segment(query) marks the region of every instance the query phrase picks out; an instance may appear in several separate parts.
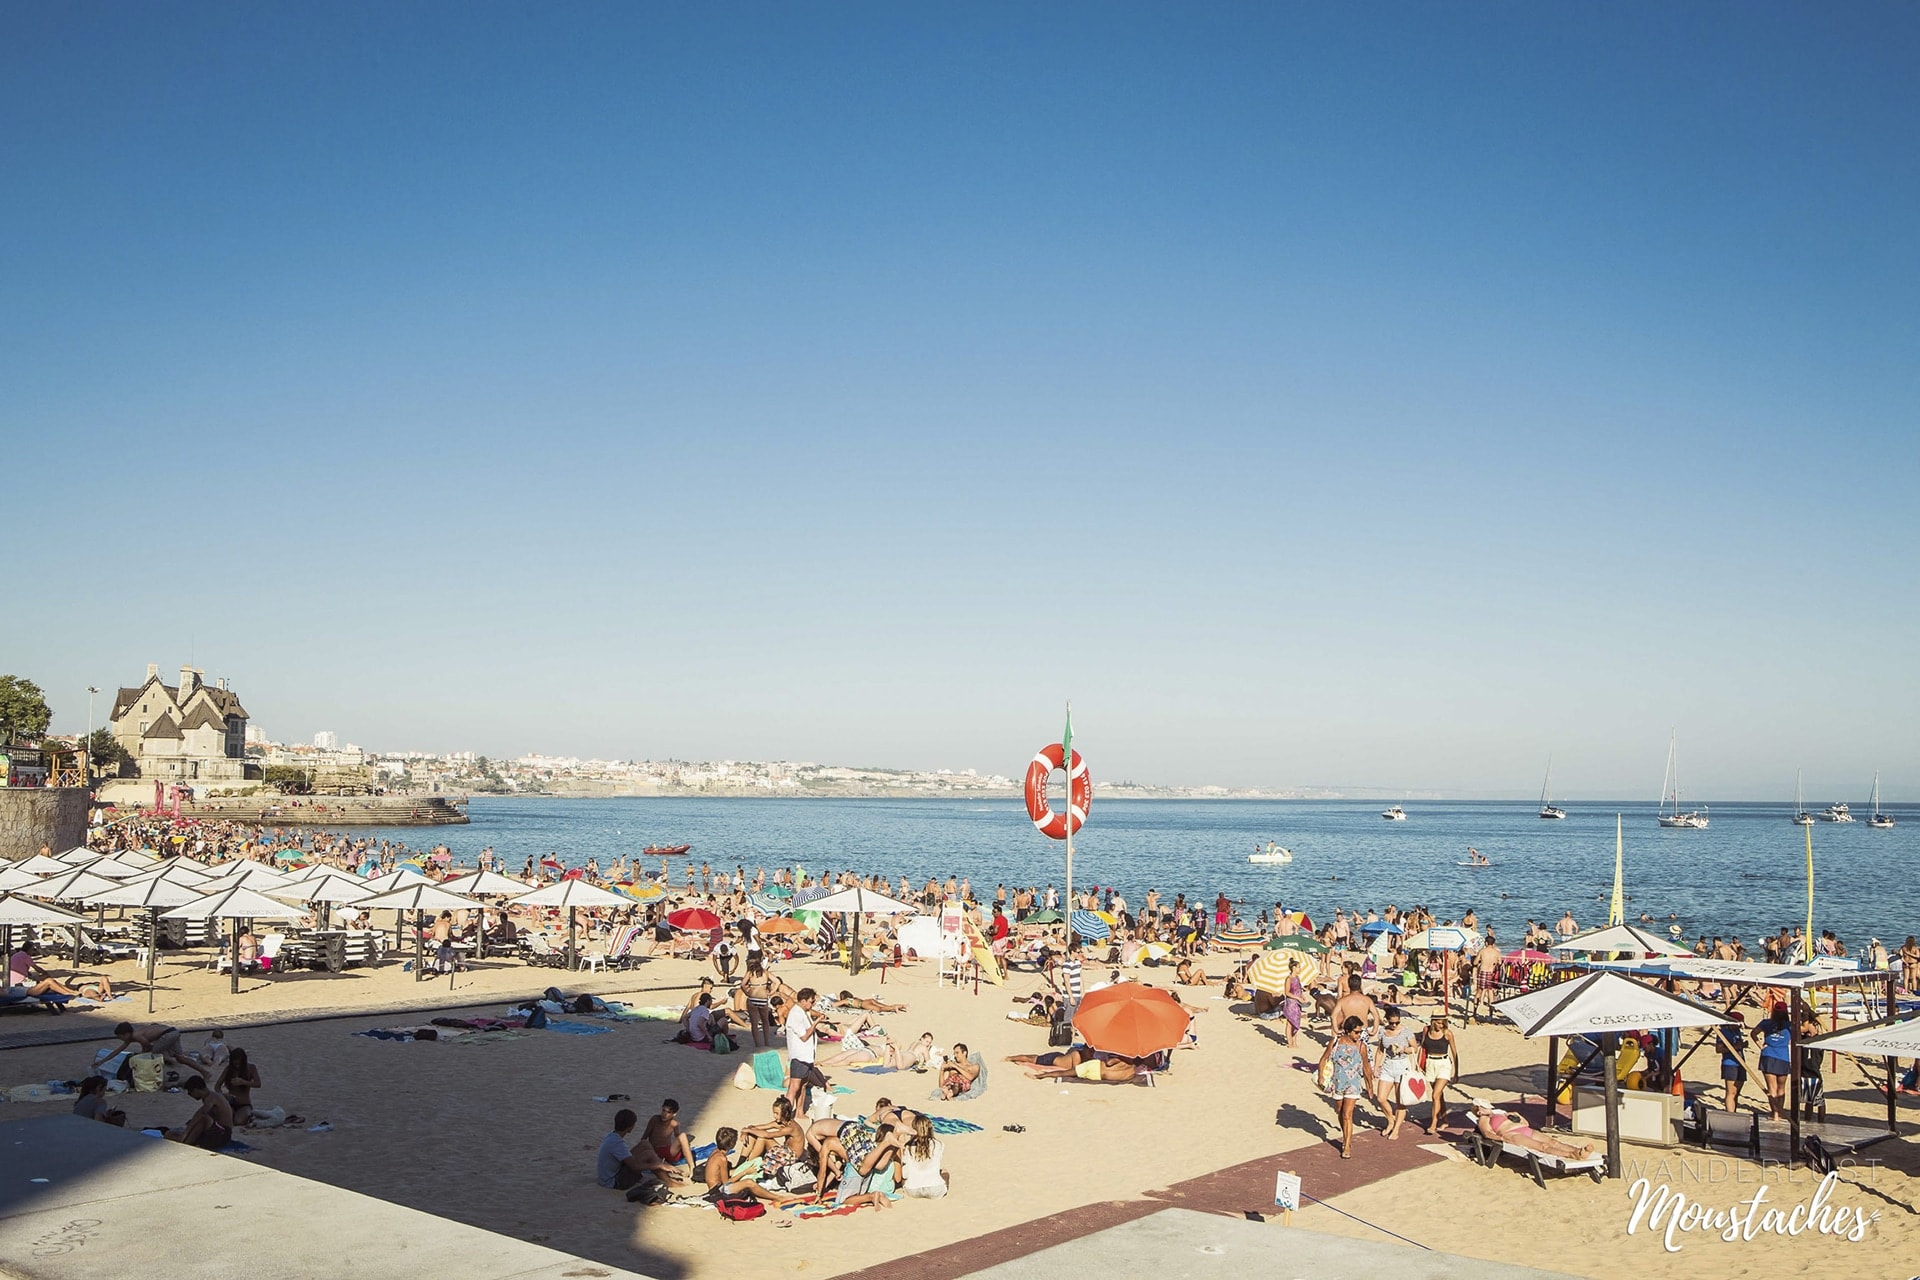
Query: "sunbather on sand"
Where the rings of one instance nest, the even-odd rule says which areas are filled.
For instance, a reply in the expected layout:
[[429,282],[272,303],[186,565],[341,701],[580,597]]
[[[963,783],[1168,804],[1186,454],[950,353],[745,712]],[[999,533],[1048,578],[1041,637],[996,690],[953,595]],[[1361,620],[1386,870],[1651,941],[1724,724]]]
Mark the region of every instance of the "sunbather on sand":
[[1533,1130],[1525,1119],[1516,1113],[1496,1108],[1480,1099],[1470,1103],[1470,1114],[1476,1127],[1483,1136],[1492,1140],[1523,1147],[1539,1153],[1569,1160],[1584,1160],[1595,1152],[1596,1146],[1590,1143],[1575,1145],[1549,1138]]
[[891,1004],[875,998],[866,998],[856,997],[849,991],[842,990],[835,999],[833,1007],[860,1010],[873,1013],[890,1013],[907,1011],[908,1006],[904,1004]]
[[940,1090],[942,1097],[951,1100],[970,1090],[981,1073],[981,1067],[971,1062],[967,1045],[956,1042],[940,1072]]
[[1032,1078],[1077,1078],[1091,1082],[1126,1083],[1136,1078],[1139,1069],[1133,1061],[1096,1051],[1084,1045],[1075,1045],[1072,1049],[1035,1055],[1016,1055],[1006,1060],[1021,1065]]

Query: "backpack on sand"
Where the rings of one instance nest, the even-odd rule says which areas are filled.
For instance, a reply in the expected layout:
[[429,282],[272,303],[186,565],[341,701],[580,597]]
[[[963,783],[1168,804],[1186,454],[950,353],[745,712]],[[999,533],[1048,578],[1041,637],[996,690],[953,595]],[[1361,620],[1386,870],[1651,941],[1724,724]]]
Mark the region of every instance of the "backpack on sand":
[[716,1202],[717,1212],[724,1218],[735,1221],[751,1220],[763,1216],[765,1212],[765,1206],[756,1197],[746,1196],[744,1197],[724,1197]]

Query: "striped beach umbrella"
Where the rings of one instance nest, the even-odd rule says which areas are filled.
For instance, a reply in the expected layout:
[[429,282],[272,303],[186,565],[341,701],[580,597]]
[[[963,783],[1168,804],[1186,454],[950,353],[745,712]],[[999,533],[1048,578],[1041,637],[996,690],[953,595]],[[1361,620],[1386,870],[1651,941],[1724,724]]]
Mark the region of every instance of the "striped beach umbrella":
[[1216,932],[1213,936],[1214,943],[1220,946],[1247,949],[1261,947],[1266,941],[1268,935],[1260,930],[1248,927],[1223,929]]
[[1076,910],[1071,913],[1069,924],[1073,932],[1087,939],[1097,941],[1109,938],[1111,931],[1109,925],[1096,913],[1083,910]]
[[1257,990],[1273,995],[1285,995],[1287,988],[1290,960],[1296,959],[1282,951],[1266,951],[1254,959],[1249,968],[1247,976],[1248,983]]
[[1266,951],[1293,951],[1316,955],[1325,954],[1331,950],[1328,946],[1309,935],[1297,934],[1273,938],[1265,944]]

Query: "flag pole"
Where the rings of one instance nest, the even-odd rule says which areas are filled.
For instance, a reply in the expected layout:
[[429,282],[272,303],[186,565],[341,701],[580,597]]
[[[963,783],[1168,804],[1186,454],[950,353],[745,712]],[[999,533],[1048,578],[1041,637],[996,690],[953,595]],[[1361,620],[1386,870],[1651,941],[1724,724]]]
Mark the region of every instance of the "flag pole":
[[1065,870],[1067,919],[1069,942],[1072,938],[1071,916],[1077,905],[1073,895],[1073,841],[1074,827],[1072,805],[1073,777],[1071,731],[1071,704],[1069,699],[1066,705],[1066,731],[1063,746],[1063,763],[1066,773],[1066,793],[1065,798],[1066,816]]

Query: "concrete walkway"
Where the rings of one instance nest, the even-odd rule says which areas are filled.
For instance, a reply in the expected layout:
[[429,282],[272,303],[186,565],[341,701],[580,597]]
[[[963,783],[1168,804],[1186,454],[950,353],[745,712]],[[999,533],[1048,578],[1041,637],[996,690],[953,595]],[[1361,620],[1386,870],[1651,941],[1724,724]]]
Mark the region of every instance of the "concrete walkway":
[[1270,1222],[1262,1223],[1172,1208],[972,1273],[969,1280],[1049,1280],[1061,1276],[1099,1276],[1106,1280],[1240,1280],[1252,1277],[1392,1276],[1396,1280],[1574,1280],[1563,1274],[1315,1232]]
[[21,1280],[94,1280],[115,1276],[183,1274],[198,1280],[300,1280],[318,1276],[458,1277],[462,1280],[647,1280],[626,1271],[211,1152],[195,1150],[69,1115],[0,1122],[0,1275]]

